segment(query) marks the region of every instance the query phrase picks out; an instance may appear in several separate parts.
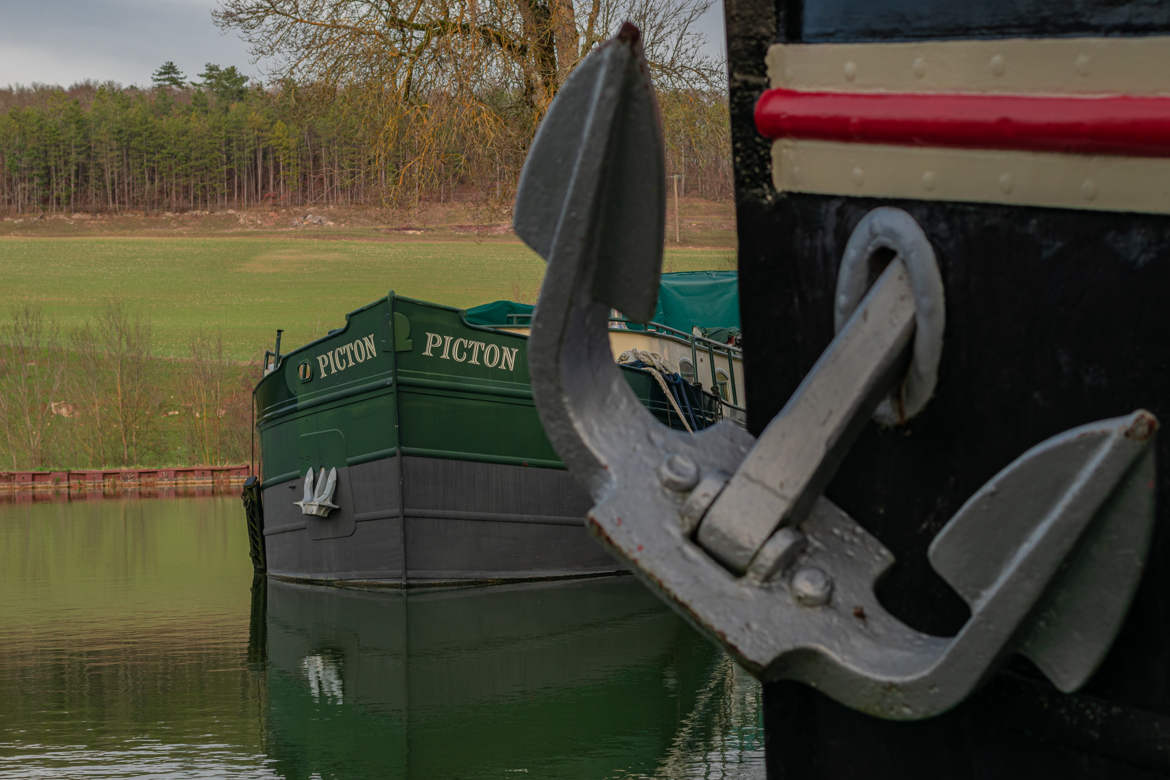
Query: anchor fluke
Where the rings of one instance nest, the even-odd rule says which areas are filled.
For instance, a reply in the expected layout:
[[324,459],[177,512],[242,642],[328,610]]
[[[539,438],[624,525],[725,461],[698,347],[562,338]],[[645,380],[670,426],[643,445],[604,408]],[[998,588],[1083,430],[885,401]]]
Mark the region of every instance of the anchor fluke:
[[[551,105],[532,144],[519,183],[514,220],[515,232],[548,262],[529,342],[529,362],[533,395],[546,433],[566,465],[594,490],[612,482],[605,464],[614,450],[625,450],[624,432],[651,415],[632,393],[613,361],[607,329],[611,307],[634,320],[649,320],[655,308],[660,276],[665,214],[665,169],[662,135],[657,106],[636,28],[627,25],[619,36],[597,47],[571,74]],[[589,437],[580,437],[573,422],[588,408],[603,411],[610,424]],[[569,354],[576,357],[576,366],[563,358]]]
[[636,27],[626,22],[617,36],[601,45],[569,77],[553,101],[533,141],[520,178],[515,206],[514,227],[517,235],[546,260],[567,262],[566,254],[580,255],[580,268],[596,262],[591,290],[597,298],[639,322],[649,320],[654,312],[659,281],[665,221],[665,167],[659,111]]
[[1148,412],[1141,409],[1129,415],[1084,425],[1051,438],[1024,453],[975,493],[933,541],[928,554],[932,566],[970,604],[973,625],[959,636],[977,631],[980,615],[987,615],[1002,625],[1015,618],[1023,620],[1010,648],[1029,657],[1059,689],[1068,692],[1081,687],[1105,656],[1140,579],[1153,525],[1153,440],[1158,421]]

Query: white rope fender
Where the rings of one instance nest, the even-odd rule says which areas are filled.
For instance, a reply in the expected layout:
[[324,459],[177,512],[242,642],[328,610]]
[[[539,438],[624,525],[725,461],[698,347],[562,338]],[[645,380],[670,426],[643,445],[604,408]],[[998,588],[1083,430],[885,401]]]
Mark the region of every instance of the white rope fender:
[[631,349],[621,353],[617,362],[620,364],[640,361],[645,364],[646,370],[653,376],[688,433],[694,432],[663,377],[663,373],[672,374],[678,373],[661,354],[637,349]]

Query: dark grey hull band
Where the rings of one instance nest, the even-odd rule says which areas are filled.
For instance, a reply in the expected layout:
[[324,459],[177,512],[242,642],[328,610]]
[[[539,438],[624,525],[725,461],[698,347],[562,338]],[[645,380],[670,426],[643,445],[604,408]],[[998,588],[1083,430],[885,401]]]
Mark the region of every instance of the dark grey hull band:
[[595,575],[620,571],[619,565],[585,532],[584,516],[592,501],[564,470],[399,455],[338,470],[338,485],[333,502],[340,506],[327,518],[305,516],[293,502],[303,497],[303,477],[263,488],[264,530],[269,574],[286,579],[398,586],[415,586],[512,581]]

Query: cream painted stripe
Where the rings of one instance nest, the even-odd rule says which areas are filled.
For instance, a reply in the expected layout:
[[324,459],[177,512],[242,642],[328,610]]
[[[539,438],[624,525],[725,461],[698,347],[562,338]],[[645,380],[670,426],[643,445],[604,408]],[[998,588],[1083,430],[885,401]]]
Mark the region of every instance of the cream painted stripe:
[[[1133,38],[1008,39],[844,44],[777,44],[768,51],[768,66],[772,87],[812,91],[929,93],[941,92],[1025,94],[1116,94],[1170,96],[1170,36]],[[992,203],[1170,214],[1170,160],[991,150],[970,150],[782,139],[773,143],[773,179],[778,191]]]
[[1010,151],[899,146],[788,139],[781,139],[773,143],[773,180],[777,191],[854,196],[956,201],[1163,214],[1170,213],[1170,159],[1072,155]]
[[933,41],[901,43],[810,44],[776,44],[768,51],[767,64],[772,87],[816,91],[964,92],[1170,95],[1170,36],[1117,38],[1063,38]]

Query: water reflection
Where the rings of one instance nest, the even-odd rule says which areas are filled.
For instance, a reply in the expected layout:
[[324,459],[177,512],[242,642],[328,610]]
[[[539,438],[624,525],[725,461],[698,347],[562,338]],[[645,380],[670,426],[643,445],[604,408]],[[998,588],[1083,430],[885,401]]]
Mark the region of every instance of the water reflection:
[[246,667],[249,624],[248,587],[251,577],[246,538],[236,499],[178,499],[37,504],[0,507],[0,777],[129,777],[156,776],[273,777],[262,752],[261,683]]
[[267,748],[278,773],[286,777],[345,776],[495,778],[514,775],[563,778],[646,777],[762,777],[762,735],[759,728],[759,688],[632,578],[607,579],[424,593],[368,592],[269,582],[266,621],[256,612],[253,646],[266,646]]
[[237,497],[0,505],[0,777],[352,777],[463,778],[524,776],[545,778],[758,777],[763,775],[759,687],[629,578],[535,586],[407,594],[352,591],[252,582],[246,531]]

